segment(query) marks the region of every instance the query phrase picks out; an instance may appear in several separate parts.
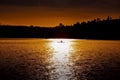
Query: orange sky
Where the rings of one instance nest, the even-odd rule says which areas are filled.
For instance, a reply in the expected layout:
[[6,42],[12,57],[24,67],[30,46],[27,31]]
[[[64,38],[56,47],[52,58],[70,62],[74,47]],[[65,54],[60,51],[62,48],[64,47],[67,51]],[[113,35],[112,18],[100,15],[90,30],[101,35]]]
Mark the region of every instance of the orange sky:
[[107,11],[103,9],[93,8],[95,9],[89,8],[91,9],[87,8],[79,8],[81,9],[77,8],[57,8],[41,7],[31,7],[23,6],[25,7],[21,6],[23,7],[15,6],[0,6],[0,24],[4,24],[17,25],[30,25],[43,26],[48,27],[46,26],[52,27],[58,25],[60,24],[58,23],[62,23],[66,25],[70,25],[75,23],[79,21],[79,22],[91,20],[95,18],[100,18],[104,19],[108,16],[112,16],[114,18],[118,18],[120,16],[120,12],[114,11],[107,10],[109,11]]

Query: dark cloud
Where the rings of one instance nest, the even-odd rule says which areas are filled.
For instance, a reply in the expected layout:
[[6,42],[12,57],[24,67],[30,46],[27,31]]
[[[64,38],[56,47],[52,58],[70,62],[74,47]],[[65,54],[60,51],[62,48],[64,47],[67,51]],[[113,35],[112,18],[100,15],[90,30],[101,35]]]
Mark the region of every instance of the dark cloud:
[[63,8],[61,9],[65,8],[81,10],[81,9],[92,10],[101,11],[120,12],[120,0],[0,0],[0,5],[7,6],[12,6],[27,7],[25,6],[30,7],[44,7],[55,8],[59,9],[57,8]]
[[47,0],[0,0],[0,4],[3,5],[7,5],[20,6],[46,6],[52,2],[53,1]]
[[9,5],[24,6],[39,6],[54,7],[119,7],[120,9],[120,0],[0,0],[0,5]]

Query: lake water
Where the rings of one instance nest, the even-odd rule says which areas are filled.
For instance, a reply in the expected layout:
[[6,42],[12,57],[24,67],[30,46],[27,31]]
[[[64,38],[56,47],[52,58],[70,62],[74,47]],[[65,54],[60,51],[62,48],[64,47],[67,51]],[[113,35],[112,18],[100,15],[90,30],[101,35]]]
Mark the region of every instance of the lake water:
[[119,40],[113,41],[115,40],[89,40],[71,39],[0,39],[0,80],[120,80],[120,42]]

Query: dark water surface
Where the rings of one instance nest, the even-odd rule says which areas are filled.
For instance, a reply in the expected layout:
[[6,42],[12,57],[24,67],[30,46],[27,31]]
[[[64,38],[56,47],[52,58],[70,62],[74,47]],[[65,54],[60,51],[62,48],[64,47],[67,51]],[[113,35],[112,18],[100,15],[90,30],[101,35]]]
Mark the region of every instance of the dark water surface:
[[57,39],[0,39],[0,80],[120,80],[120,41],[108,40],[87,40],[67,39]]

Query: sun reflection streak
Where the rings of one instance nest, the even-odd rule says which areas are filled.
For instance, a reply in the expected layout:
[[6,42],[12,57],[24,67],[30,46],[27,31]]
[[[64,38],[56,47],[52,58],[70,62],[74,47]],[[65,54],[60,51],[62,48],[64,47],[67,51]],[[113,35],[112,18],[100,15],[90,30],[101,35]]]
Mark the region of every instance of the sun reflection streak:
[[[52,79],[63,80],[69,79],[71,77],[72,73],[69,61],[70,52],[72,48],[71,44],[71,40],[67,39],[56,39],[52,40],[52,41],[50,45],[52,49],[53,47],[53,54],[52,52],[53,55],[51,59],[51,62],[54,63],[50,66],[55,69],[54,70],[54,71],[51,72],[51,77]],[[55,76],[56,74],[56,78]]]
[[69,53],[70,49],[70,42],[66,40],[62,40],[63,42],[56,41],[52,42],[52,44],[51,45],[54,50],[53,56],[54,54],[53,58],[55,62],[57,59],[57,62],[59,62],[63,63],[68,62]]

